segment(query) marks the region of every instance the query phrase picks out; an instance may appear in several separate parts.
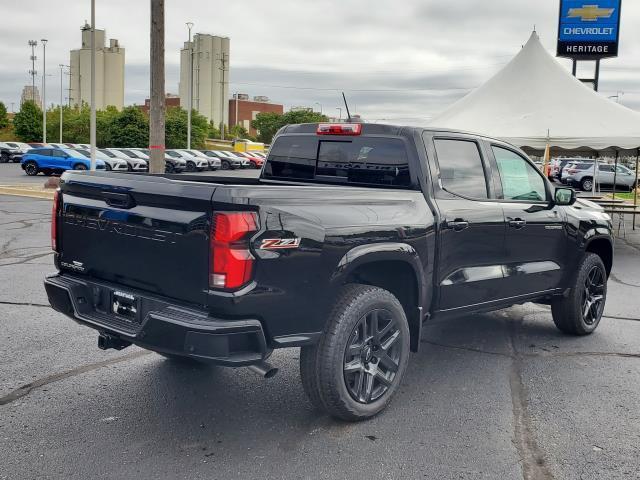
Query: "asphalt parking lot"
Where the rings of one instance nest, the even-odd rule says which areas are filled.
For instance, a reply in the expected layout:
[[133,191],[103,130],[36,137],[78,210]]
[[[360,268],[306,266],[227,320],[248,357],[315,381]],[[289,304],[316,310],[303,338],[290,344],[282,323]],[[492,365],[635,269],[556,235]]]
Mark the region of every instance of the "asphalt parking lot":
[[[528,304],[497,312],[426,325],[420,354],[413,354],[402,389],[388,410],[372,421],[356,424],[339,423],[312,409],[299,383],[298,350],[280,351],[271,358],[281,373],[267,381],[247,370],[177,365],[155,354],[132,347],[119,352],[97,350],[97,333],[76,324],[48,307],[41,279],[53,270],[49,241],[50,201],[0,195],[0,353],[0,479],[174,478],[197,479],[299,478],[478,479],[640,479],[640,248],[622,241],[618,242],[605,317],[596,334],[585,338],[566,337],[555,330],[548,307]],[[19,183],[26,178],[18,166],[0,164],[0,185],[11,177],[16,166]],[[256,171],[240,171],[231,175],[255,175]]]

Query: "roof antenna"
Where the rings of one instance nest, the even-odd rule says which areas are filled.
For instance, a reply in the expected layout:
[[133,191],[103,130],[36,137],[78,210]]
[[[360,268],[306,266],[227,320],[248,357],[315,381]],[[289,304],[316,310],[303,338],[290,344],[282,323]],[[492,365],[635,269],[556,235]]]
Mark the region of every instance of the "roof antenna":
[[536,31],[536,26],[534,23],[533,30],[534,34]]
[[347,122],[351,122],[351,117],[349,109],[346,98],[344,92],[342,92],[343,99],[345,106],[347,114]]

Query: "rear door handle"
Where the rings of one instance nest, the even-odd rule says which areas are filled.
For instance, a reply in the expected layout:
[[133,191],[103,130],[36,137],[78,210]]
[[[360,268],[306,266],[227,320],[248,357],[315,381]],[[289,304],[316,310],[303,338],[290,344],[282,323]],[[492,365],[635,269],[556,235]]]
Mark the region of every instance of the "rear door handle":
[[516,218],[509,221],[509,226],[514,228],[519,229],[523,228],[526,224],[526,221],[520,218]]
[[460,231],[465,229],[469,227],[469,222],[465,220],[461,219],[455,219],[455,220],[447,222],[447,227],[452,229],[455,231]]

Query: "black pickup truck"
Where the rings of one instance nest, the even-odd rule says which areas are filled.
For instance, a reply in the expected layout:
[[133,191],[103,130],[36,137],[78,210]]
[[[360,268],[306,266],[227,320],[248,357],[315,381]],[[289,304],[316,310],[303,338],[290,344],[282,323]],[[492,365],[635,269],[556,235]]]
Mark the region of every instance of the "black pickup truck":
[[371,124],[305,124],[285,126],[276,137],[259,178],[65,172],[53,206],[52,241],[58,273],[44,280],[52,308],[99,332],[100,348],[122,348],[134,344],[176,360],[193,360],[234,367],[247,365],[268,377],[275,371],[266,361],[274,349],[301,346],[300,365],[303,386],[313,404],[336,417],[352,421],[371,417],[384,409],[397,390],[407,366],[410,351],[418,351],[422,323],[529,302],[550,304],[554,322],[563,333],[585,335],[596,330],[603,312],[613,252],[610,217],[577,200],[572,189],[553,187],[522,151],[501,141],[461,132]]

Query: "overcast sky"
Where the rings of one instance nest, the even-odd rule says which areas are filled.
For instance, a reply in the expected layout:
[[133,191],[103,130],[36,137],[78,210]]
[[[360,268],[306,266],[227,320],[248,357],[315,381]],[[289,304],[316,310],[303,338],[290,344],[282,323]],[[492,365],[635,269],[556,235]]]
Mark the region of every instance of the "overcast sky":
[[[558,1],[504,0],[405,0],[398,2],[371,0],[326,0],[319,2],[296,0],[240,0],[232,1],[166,0],[166,90],[171,93],[178,92],[179,50],[187,36],[186,21],[193,21],[197,32],[231,37],[231,91],[266,96],[288,108],[292,106],[309,106],[335,116],[341,104],[340,90],[345,90],[353,113],[360,113],[365,119],[420,124],[487,80],[513,57],[527,40],[535,24],[544,46],[554,53],[557,31]],[[48,38],[47,55],[49,103],[59,101],[59,63],[69,64],[69,51],[80,46],[80,27],[90,16],[90,0],[3,0],[0,9],[0,99],[17,110],[22,87],[30,82],[29,39]],[[96,28],[105,28],[108,38],[117,38],[126,51],[125,104],[142,103],[149,93],[149,0],[97,0]],[[623,7],[619,58],[602,61],[601,90],[603,95],[615,95],[618,90],[626,92],[620,98],[621,103],[640,111],[640,1],[626,0]],[[562,58],[561,63],[570,69],[570,61]],[[38,46],[38,58],[42,58],[42,48]],[[42,73],[42,66],[38,60],[37,70]]]

